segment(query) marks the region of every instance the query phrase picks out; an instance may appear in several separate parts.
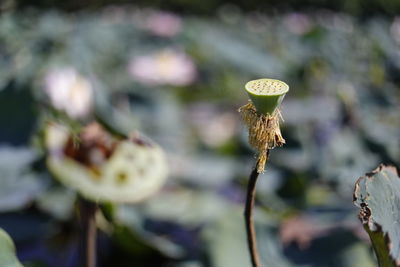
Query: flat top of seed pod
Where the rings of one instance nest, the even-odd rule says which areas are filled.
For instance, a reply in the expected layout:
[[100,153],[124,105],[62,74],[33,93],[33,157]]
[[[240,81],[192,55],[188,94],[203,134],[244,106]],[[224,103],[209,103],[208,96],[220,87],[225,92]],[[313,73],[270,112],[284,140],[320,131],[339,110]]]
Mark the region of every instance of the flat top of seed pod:
[[279,80],[273,79],[256,79],[258,80],[253,80],[246,83],[245,87],[248,92],[257,95],[264,95],[268,96],[281,95],[287,93],[289,90],[289,86],[285,83]]

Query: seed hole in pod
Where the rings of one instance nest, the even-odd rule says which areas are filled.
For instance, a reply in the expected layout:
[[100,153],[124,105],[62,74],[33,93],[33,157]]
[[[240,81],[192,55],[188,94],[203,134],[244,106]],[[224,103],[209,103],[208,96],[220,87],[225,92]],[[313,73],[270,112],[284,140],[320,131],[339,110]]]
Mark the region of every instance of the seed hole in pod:
[[126,183],[128,179],[128,176],[126,172],[125,171],[121,171],[117,173],[115,179],[116,177],[116,182],[121,185]]
[[246,88],[249,92],[254,93],[258,95],[274,95],[286,93],[288,90],[288,86],[284,83],[279,81],[266,79],[263,79],[259,80],[251,81],[246,84]]

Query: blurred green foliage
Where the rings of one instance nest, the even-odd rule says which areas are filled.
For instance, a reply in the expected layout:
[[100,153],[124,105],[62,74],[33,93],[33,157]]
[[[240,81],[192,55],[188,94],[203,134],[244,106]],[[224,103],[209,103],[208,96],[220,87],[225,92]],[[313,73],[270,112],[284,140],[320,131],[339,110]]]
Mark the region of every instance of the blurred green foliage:
[[[216,9],[223,7],[230,7],[239,8],[244,11],[253,11],[255,10],[269,13],[287,11],[306,11],[318,9],[325,9],[334,11],[345,12],[354,15],[359,15],[364,16],[381,14],[382,15],[395,15],[399,13],[400,9],[400,3],[395,0],[372,0],[367,2],[360,0],[340,0],[336,1],[322,0],[291,0],[285,1],[271,0],[267,1],[255,0],[248,1],[242,0],[233,0],[229,1],[223,0],[205,0],[201,1],[173,0],[162,1],[158,0],[138,0],[134,4],[144,7],[154,7],[187,14],[214,14]],[[82,1],[72,0],[67,1],[47,0],[8,0],[19,9],[28,7],[53,8],[64,10],[94,9],[106,6],[112,4],[131,4],[132,2],[128,0],[86,0]]]

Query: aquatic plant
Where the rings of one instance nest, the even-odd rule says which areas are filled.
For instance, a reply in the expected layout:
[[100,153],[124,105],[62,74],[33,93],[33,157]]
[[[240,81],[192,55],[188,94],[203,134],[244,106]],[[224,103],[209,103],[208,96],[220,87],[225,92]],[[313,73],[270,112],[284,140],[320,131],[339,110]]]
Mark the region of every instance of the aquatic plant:
[[270,154],[270,150],[278,146],[282,146],[285,142],[281,134],[279,122],[281,118],[279,107],[285,95],[289,90],[289,86],[285,83],[281,81],[272,79],[257,79],[249,82],[244,86],[250,98],[249,103],[241,107],[239,110],[245,123],[249,129],[249,142],[252,147],[258,151],[258,158],[249,179],[247,190],[247,194],[244,214],[245,218],[247,237],[253,267],[260,267],[260,262],[257,247],[256,234],[253,219],[253,211],[256,192],[256,184],[259,174],[264,172],[265,166]]

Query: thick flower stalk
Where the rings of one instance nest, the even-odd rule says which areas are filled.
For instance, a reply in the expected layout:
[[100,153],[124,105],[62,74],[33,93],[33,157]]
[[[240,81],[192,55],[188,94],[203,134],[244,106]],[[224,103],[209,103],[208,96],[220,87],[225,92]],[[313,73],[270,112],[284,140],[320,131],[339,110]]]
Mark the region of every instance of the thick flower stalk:
[[245,88],[250,98],[250,102],[238,109],[245,123],[249,129],[249,142],[252,147],[258,151],[258,159],[249,179],[247,190],[247,194],[244,214],[245,218],[247,236],[252,265],[254,267],[261,267],[257,247],[256,235],[253,218],[253,213],[256,191],[256,184],[259,174],[265,171],[265,165],[269,157],[270,150],[278,146],[282,146],[285,142],[281,134],[279,122],[282,118],[279,110],[279,106],[289,89],[288,85],[282,81],[271,79],[259,79],[247,83]]

